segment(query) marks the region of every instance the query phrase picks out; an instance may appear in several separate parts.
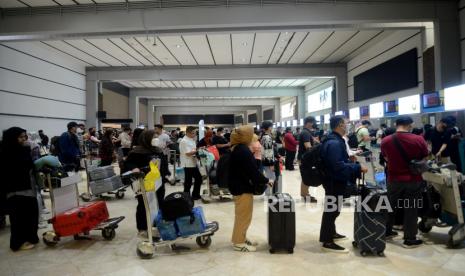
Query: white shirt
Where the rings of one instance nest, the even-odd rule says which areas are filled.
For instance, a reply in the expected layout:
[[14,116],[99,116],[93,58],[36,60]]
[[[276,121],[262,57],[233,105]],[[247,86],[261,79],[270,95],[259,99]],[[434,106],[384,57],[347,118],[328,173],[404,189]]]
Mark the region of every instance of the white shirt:
[[119,138],[121,142],[121,147],[124,148],[131,148],[131,138],[128,133],[124,132],[122,132],[119,136]]
[[192,139],[186,136],[181,140],[179,147],[180,151],[180,155],[181,167],[188,168],[193,168],[197,166],[197,160],[195,156],[196,155],[190,156],[188,156],[185,154],[191,152],[196,149],[196,142]]
[[159,141],[159,146],[162,150],[165,155],[168,155],[169,153],[169,148],[166,146],[171,143],[171,139],[170,139],[169,135],[167,135],[164,131],[162,134],[157,137]]

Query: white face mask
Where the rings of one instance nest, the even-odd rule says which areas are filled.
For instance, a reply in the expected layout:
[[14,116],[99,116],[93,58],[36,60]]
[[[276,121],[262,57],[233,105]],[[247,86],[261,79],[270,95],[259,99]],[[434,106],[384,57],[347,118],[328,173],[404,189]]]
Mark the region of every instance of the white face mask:
[[153,138],[151,142],[151,145],[155,147],[159,147],[159,139],[157,138]]
[[83,133],[83,130],[81,128],[77,128],[76,132],[79,134]]

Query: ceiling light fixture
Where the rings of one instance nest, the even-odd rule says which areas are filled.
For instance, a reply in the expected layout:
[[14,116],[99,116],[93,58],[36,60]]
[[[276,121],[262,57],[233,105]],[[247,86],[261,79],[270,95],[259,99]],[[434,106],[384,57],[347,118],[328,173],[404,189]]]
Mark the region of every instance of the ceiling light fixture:
[[158,36],[154,35],[153,42],[153,46],[156,47],[157,45],[157,37]]
[[247,46],[247,42],[242,42],[242,46]]
[[183,45],[177,44],[176,43],[176,48],[181,48],[182,46]]

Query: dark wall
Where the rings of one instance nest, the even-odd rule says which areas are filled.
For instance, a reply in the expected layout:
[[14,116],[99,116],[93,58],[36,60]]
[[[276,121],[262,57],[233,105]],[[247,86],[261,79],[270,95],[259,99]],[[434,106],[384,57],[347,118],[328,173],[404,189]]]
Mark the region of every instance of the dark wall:
[[234,114],[217,114],[213,115],[162,115],[163,120],[163,124],[170,125],[196,125],[199,121],[203,119],[206,125],[207,124],[234,125]]
[[253,114],[249,114],[248,117],[248,123],[256,123],[257,121],[257,114],[255,113]]
[[364,100],[411,88],[418,86],[418,56],[417,49],[415,48],[362,73],[354,77],[354,100],[355,102]]
[[268,109],[263,112],[263,120],[266,121],[273,121],[274,109]]
[[243,116],[241,115],[237,116],[235,116],[234,121],[235,124],[243,124],[244,120]]

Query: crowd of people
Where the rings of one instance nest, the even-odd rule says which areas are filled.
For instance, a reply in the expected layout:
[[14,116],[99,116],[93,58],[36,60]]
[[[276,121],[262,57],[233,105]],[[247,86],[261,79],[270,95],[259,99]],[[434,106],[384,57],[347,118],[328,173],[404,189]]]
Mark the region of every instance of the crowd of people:
[[[286,170],[293,171],[296,164],[300,164],[304,155],[318,145],[327,176],[322,184],[325,191],[325,206],[328,197],[338,198],[346,193],[347,184],[362,176],[368,169],[354,161],[353,156],[360,152],[380,147],[380,162],[386,169],[388,194],[392,204],[401,199],[414,202],[419,199],[423,182],[420,175],[413,175],[408,169],[408,162],[430,157],[442,162],[452,162],[460,166],[458,142],[462,135],[454,117],[450,116],[441,119],[436,126],[426,125],[422,128],[414,128],[412,118],[405,116],[397,117],[395,130],[383,124],[377,129],[371,129],[371,123],[364,119],[352,132],[350,122],[343,116],[335,116],[330,119],[328,131],[321,131],[315,118],[310,116],[304,119],[304,126],[293,131],[290,127],[273,129],[273,122],[264,121],[259,129],[248,126],[241,126],[231,131],[222,127],[214,128],[205,127],[204,137],[200,140],[198,127],[188,126],[184,132],[178,128],[169,132],[165,131],[163,125],[156,124],[153,130],[124,127],[119,131],[109,128],[101,130],[73,122],[68,123],[67,129],[60,136],[50,138],[41,130],[34,134],[17,126],[4,131],[1,146],[0,173],[5,177],[1,189],[1,210],[7,210],[11,227],[11,237],[10,246],[12,250],[31,249],[38,241],[37,233],[42,214],[46,212],[33,164],[40,157],[49,153],[58,157],[66,171],[78,171],[82,169],[81,160],[85,155],[99,156],[102,166],[111,165],[119,152],[123,161],[120,165],[121,172],[138,171],[149,166],[149,162],[154,158],[160,159],[160,170],[163,185],[157,191],[158,203],[163,204],[166,184],[170,175],[169,164],[172,160],[169,152],[173,150],[179,153],[181,166],[185,172],[184,192],[189,193],[194,201],[201,199],[200,190],[203,182],[198,163],[198,152],[200,148],[217,147],[220,157],[228,155],[229,161],[228,183],[230,192],[234,197],[235,211],[232,241],[234,250],[245,252],[255,252],[257,243],[247,238],[247,231],[252,221],[253,205],[253,196],[257,194],[257,186],[267,186],[265,193],[269,195],[274,191],[279,191],[280,164],[284,160]],[[324,209],[321,226],[320,241],[324,250],[334,252],[348,252],[336,242],[347,237],[336,231],[335,221],[341,211]],[[421,245],[422,241],[417,239],[417,208],[403,208],[404,246],[408,248]],[[141,194],[135,194],[138,202],[136,213],[136,226],[140,236],[147,236],[147,227],[144,205]],[[394,203],[394,212],[389,218],[386,235],[389,239],[399,234],[393,230],[398,209]],[[316,203],[317,199],[309,193],[309,184],[302,181],[300,194],[304,202]],[[301,164],[300,172],[303,176],[305,168]],[[0,219],[4,219],[4,214],[0,214]]]

